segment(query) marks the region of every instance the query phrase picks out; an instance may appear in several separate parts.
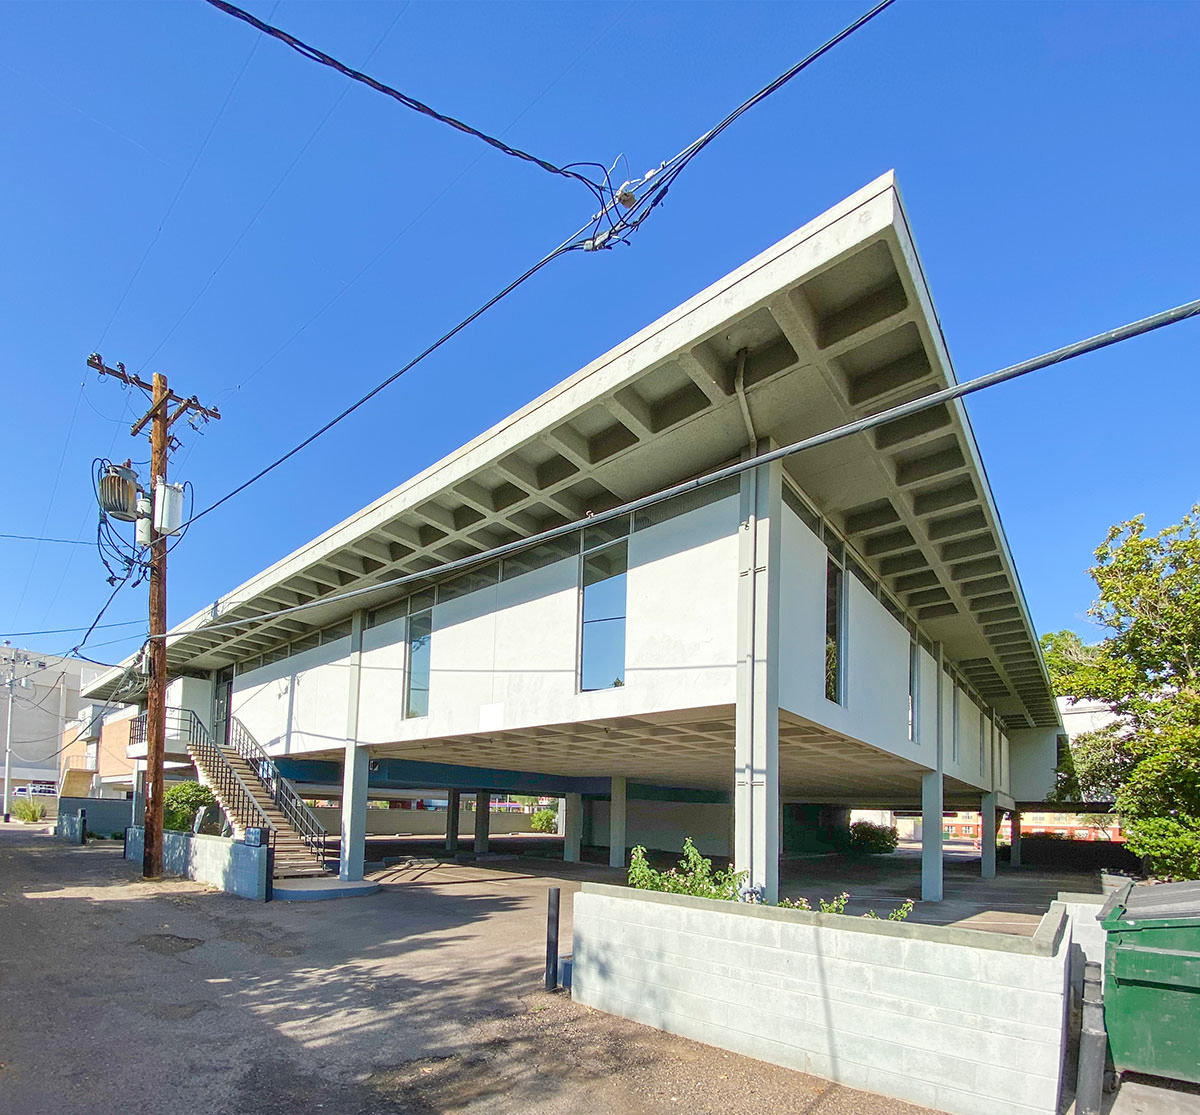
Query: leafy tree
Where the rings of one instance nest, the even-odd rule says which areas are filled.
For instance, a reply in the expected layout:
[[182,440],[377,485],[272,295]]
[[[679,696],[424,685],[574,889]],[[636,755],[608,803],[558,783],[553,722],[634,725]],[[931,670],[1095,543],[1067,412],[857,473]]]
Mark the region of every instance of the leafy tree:
[[1147,534],[1142,516],[1113,526],[1095,554],[1097,563],[1090,571],[1100,595],[1088,613],[1109,631],[1105,640],[1091,648],[1058,632],[1042,641],[1056,689],[1061,695],[1099,700],[1119,718],[1117,723],[1073,740],[1071,760],[1060,768],[1057,793],[1060,799],[1114,800],[1132,851],[1148,860],[1155,873],[1200,877],[1200,507],[1198,503],[1180,522],[1156,534]]
[[209,788],[195,781],[183,781],[172,786],[163,793],[163,827],[168,830],[191,831],[197,809],[215,804],[215,800]]
[[544,808],[538,810],[531,815],[531,831],[539,833],[553,833],[557,831],[557,810],[549,808]]
[[1083,666],[1091,663],[1097,652],[1097,646],[1085,644],[1076,632],[1069,630],[1062,630],[1041,635],[1040,645],[1055,691],[1061,695],[1073,695],[1076,691],[1076,672]]

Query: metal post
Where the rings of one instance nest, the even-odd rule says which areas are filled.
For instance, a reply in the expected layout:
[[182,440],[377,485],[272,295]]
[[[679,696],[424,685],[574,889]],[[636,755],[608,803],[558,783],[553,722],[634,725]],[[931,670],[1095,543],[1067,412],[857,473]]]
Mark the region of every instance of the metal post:
[[1100,966],[1098,962],[1090,961],[1085,964],[1082,1018],[1076,1088],[1075,1109],[1078,1115],[1100,1115],[1107,1048],[1107,1038],[1104,1021]]
[[558,951],[559,933],[560,887],[550,887],[548,893],[547,938],[545,981],[545,991],[556,991],[558,984]]
[[81,808],[78,813],[79,823],[79,842],[82,846],[87,844],[87,812],[86,808]]

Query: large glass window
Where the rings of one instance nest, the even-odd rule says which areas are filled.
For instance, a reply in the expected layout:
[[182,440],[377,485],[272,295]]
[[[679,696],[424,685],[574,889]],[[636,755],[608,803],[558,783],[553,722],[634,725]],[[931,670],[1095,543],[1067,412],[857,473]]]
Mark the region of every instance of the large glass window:
[[584,555],[582,567],[582,608],[580,674],[580,688],[585,691],[606,689],[625,685],[625,663],[627,543],[622,541]]
[[430,655],[430,646],[432,630],[432,610],[426,610],[409,616],[409,663],[406,717],[423,717],[429,714]]
[[843,571],[840,564],[831,555],[827,560],[826,606],[825,617],[825,696],[832,701],[841,703],[843,687],[842,683],[844,650],[843,643]]
[[913,742],[917,742],[919,738],[919,720],[918,716],[919,704],[920,649],[915,637],[910,637],[909,656],[908,697],[908,739]]
[[960,692],[957,682],[951,679],[951,733],[951,761],[956,764],[959,762],[960,740],[960,727],[959,706]]

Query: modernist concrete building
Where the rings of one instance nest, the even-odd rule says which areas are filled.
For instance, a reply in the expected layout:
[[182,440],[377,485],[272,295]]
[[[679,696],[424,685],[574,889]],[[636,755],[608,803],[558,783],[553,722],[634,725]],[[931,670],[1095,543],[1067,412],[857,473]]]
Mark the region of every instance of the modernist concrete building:
[[[32,792],[45,797],[53,797],[59,785],[61,741],[65,724],[79,713],[82,703],[79,691],[105,670],[106,666],[85,660],[2,646],[0,650],[0,697],[5,703],[0,712],[0,733],[7,733],[11,725],[11,742],[5,735],[0,746],[0,764],[11,746],[10,773],[13,793],[19,796]],[[89,756],[81,752],[73,769],[83,770]]]
[[[688,834],[708,853],[729,853],[768,897],[776,894],[779,856],[844,807],[921,808],[929,818],[924,897],[940,898],[942,808],[998,809],[1041,800],[1050,786],[1062,727],[1015,570],[967,417],[955,401],[617,517],[590,523],[587,517],[953,383],[953,371],[893,176],[884,175],[578,372],[498,425],[180,624],[169,638],[174,703],[193,709],[219,739],[235,720],[268,750],[292,779],[342,790],[342,874],[360,873],[367,797],[418,785],[460,791],[552,794],[566,799],[565,857],[578,858],[581,843],[608,845],[616,865],[634,842],[676,851]],[[572,523],[569,533],[447,575],[438,566]],[[102,698],[118,681],[116,669],[89,691]]]

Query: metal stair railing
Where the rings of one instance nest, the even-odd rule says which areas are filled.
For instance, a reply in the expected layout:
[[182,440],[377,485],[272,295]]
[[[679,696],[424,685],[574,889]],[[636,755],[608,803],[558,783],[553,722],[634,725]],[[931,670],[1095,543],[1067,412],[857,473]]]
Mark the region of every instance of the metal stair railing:
[[228,747],[248,762],[276,806],[323,867],[326,862],[328,834],[309,807],[301,799],[291,784],[280,772],[275,762],[239,719],[231,717],[229,722]]
[[[277,830],[250,789],[212,739],[199,717],[192,710],[168,707],[165,711],[167,729],[184,740],[187,752],[206,779],[231,823],[237,822],[242,828],[259,827],[265,832],[268,846],[274,851],[276,842]],[[132,722],[130,736],[131,744],[146,743],[147,715],[144,711]]]

